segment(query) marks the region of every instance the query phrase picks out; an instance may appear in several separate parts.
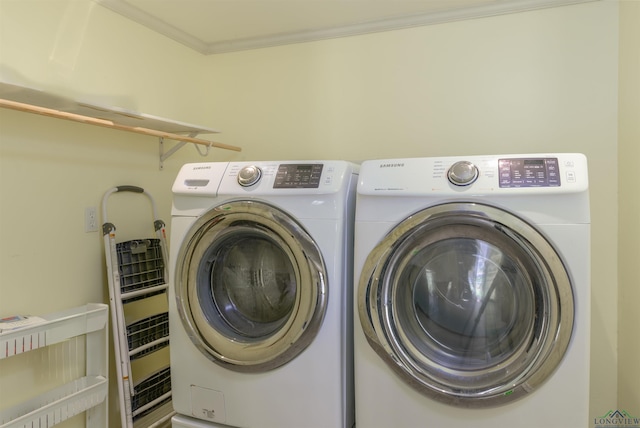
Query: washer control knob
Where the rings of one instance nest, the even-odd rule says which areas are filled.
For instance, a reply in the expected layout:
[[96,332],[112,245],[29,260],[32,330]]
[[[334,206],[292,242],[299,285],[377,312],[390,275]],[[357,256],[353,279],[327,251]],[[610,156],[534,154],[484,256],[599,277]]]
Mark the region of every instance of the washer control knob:
[[449,169],[447,174],[449,181],[453,184],[457,186],[466,186],[472,184],[478,178],[479,174],[478,168],[472,163],[467,161],[460,161],[453,164]]
[[237,180],[240,185],[244,187],[248,187],[256,183],[261,179],[262,173],[261,169],[259,167],[251,165],[252,166],[247,166],[241,169],[238,175]]

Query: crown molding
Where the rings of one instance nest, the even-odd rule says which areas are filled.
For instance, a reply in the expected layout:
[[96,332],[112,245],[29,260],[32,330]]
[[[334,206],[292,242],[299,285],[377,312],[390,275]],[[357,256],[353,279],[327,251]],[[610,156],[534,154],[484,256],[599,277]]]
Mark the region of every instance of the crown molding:
[[350,25],[298,32],[275,34],[252,38],[223,41],[208,44],[165,22],[154,17],[123,0],[93,0],[105,7],[130,19],[154,31],[164,35],[204,55],[208,55],[263,48],[290,44],[301,43],[380,32],[480,18],[554,7],[564,6],[581,3],[594,2],[603,0],[510,0],[452,10],[421,14],[416,14],[397,18],[368,22],[354,25]]

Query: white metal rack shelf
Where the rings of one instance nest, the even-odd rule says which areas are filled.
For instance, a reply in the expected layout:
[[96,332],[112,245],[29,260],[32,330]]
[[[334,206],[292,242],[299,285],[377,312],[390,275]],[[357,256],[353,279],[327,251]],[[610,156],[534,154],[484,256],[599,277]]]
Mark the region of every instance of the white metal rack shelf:
[[12,357],[37,349],[53,345],[81,335],[85,335],[86,359],[86,372],[84,376],[13,407],[0,411],[0,428],[25,428],[30,427],[48,428],[86,411],[87,427],[107,427],[108,417],[108,306],[103,304],[89,304],[84,306],[40,317],[45,321],[38,324],[0,333],[0,359]]
[[[241,147],[206,140],[194,137],[200,134],[218,133],[219,131],[190,124],[126,110],[115,107],[106,107],[79,101],[19,85],[4,82],[0,82],[0,107],[93,125],[151,136],[159,138],[160,153],[159,157],[161,170],[165,160],[183,146],[188,143],[206,146],[207,152],[201,154],[206,155],[211,147],[235,151],[241,151]],[[179,141],[174,147],[165,152],[164,139]]]

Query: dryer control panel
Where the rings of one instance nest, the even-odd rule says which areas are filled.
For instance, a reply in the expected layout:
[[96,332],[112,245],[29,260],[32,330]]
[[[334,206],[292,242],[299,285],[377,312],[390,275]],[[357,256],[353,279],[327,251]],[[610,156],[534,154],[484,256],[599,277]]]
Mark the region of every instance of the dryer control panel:
[[449,195],[455,197],[465,194],[476,196],[494,194],[504,195],[519,194],[534,195],[582,192],[588,189],[587,159],[582,153],[545,153],[537,154],[493,155],[481,156],[421,158],[388,159],[365,161],[362,165],[357,193],[374,195],[391,194],[399,196],[418,195]]
[[561,185],[558,158],[510,158],[498,160],[499,174],[499,186],[502,188],[519,187],[556,187]]

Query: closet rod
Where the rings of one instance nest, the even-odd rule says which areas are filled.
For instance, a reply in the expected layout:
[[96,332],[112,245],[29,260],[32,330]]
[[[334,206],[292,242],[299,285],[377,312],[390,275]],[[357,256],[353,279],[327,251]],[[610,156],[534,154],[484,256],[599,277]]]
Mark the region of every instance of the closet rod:
[[108,120],[100,119],[82,115],[32,105],[8,100],[4,99],[0,99],[0,107],[62,119],[109,128],[151,136],[213,147],[235,151],[241,151],[241,147],[226,144],[209,141],[202,139],[161,131],[146,128],[121,125]]

